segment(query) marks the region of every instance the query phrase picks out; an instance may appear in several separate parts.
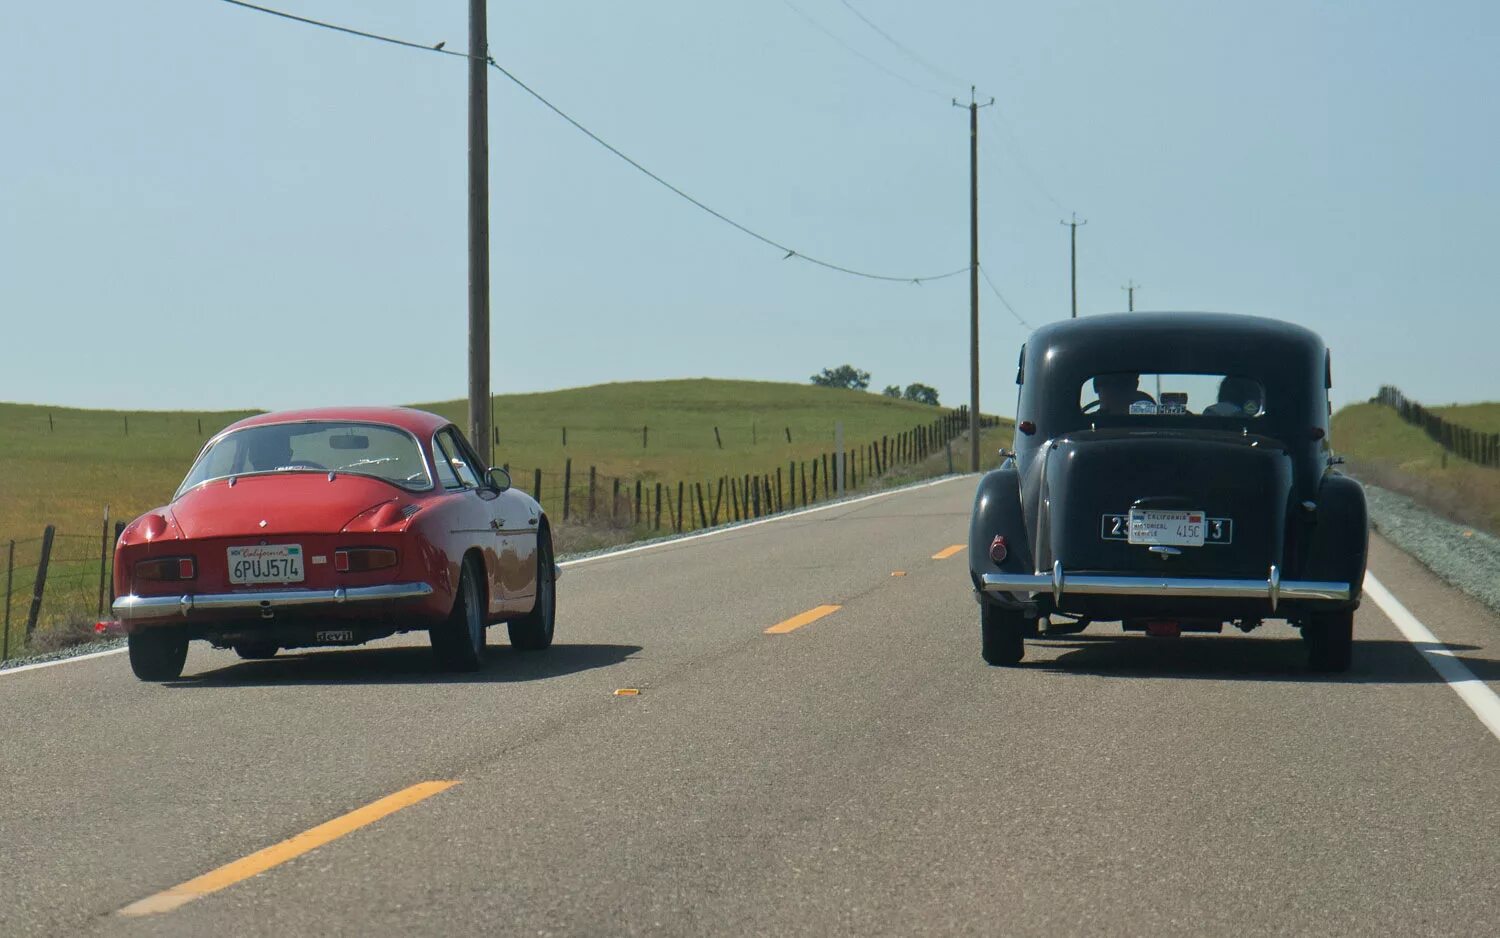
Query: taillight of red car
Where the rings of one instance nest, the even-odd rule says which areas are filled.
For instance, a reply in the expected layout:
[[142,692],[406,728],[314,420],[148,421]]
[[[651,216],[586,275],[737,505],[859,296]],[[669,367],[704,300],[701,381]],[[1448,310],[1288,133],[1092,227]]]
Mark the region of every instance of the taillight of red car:
[[395,567],[398,562],[398,556],[395,550],[387,548],[362,548],[344,548],[336,550],[334,554],[334,567],[337,572],[365,572]]
[[194,557],[170,557],[168,558],[154,558],[137,562],[133,568],[133,574],[136,579],[150,581],[178,581],[196,579],[196,566]]

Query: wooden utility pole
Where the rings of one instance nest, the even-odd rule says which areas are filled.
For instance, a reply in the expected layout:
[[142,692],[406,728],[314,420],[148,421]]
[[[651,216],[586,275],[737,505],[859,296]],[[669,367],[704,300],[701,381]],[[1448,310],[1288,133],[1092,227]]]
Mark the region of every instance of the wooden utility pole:
[[[969,425],[971,458],[970,471],[978,473],[980,466],[979,413],[979,257],[978,253],[979,231],[978,227],[977,118],[978,108],[994,105],[994,98],[982,105],[977,102],[971,85],[971,102],[967,107],[970,112],[971,197],[970,202],[971,213],[970,318],[970,365],[971,375]],[[957,100],[953,99],[953,106],[964,107]]]
[[486,0],[470,0],[468,130],[469,207],[468,211],[469,283],[468,307],[469,321],[469,439],[477,448],[484,443],[493,460],[493,442],[491,432],[489,313],[489,261],[487,91],[488,48],[487,43]]
[[1071,318],[1077,318],[1078,314],[1076,270],[1076,227],[1087,224],[1087,220],[1079,221],[1074,213],[1071,221],[1064,221],[1060,223],[1071,228],[1070,239],[1070,260],[1072,305]]

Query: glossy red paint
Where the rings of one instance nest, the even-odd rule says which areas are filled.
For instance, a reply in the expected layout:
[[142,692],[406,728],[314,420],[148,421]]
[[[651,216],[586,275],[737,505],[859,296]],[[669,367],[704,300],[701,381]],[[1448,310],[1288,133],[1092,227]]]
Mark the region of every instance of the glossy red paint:
[[[115,550],[114,590],[118,597],[249,596],[266,589],[322,591],[392,584],[427,584],[432,592],[424,598],[306,605],[262,619],[256,611],[192,608],[186,616],[173,607],[146,615],[137,609],[125,623],[128,630],[158,627],[186,628],[192,636],[214,640],[219,633],[265,627],[288,627],[327,621],[366,623],[385,632],[426,629],[442,623],[452,609],[462,563],[470,555],[482,564],[487,621],[498,622],[530,611],[536,598],[538,530],[547,524],[540,506],[523,491],[481,488],[444,489],[439,482],[427,491],[412,491],[381,479],[349,472],[303,471],[244,475],[200,483],[165,506],[149,511],[125,527]],[[432,438],[452,425],[439,416],[407,408],[325,408],[258,415],[235,423],[214,439],[250,426],[317,421],[358,421],[406,430],[417,439],[430,478],[437,479]],[[234,547],[291,544],[300,546],[304,580],[287,585],[249,586],[231,583],[227,551]],[[131,575],[138,560],[168,557],[191,557],[196,577],[191,581],[138,581]],[[335,570],[335,552],[359,547],[395,550],[397,564],[384,570]],[[473,467],[482,479],[484,465]]]

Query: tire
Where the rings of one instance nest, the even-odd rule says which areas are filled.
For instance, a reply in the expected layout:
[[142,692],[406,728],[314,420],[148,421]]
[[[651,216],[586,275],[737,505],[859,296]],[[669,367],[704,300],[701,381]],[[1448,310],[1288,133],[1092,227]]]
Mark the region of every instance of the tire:
[[553,553],[549,530],[542,530],[537,554],[538,572],[536,600],[532,611],[508,623],[508,632],[512,646],[521,651],[534,651],[545,650],[552,644],[555,628],[556,597]]
[[275,657],[280,649],[278,645],[266,642],[247,642],[234,645],[234,650],[240,658],[248,660],[263,660]]
[[445,623],[429,630],[430,640],[439,667],[444,671],[467,672],[478,670],[482,665],[485,641],[484,607],[476,563],[467,558],[462,565],[459,584],[452,611]]
[[147,629],[129,634],[127,639],[129,660],[133,672],[138,679],[151,682],[170,681],[180,677],[184,666],[189,640],[184,636],[168,631]]
[[1024,655],[1024,641],[1023,636],[1027,622],[1020,613],[1004,609],[989,603],[982,603],[980,612],[982,645],[982,656],[987,663],[993,666],[1014,666],[1020,663]]
[[1352,638],[1353,610],[1310,615],[1302,625],[1302,635],[1307,648],[1309,669],[1315,672],[1328,673],[1342,673],[1350,668],[1352,661]]

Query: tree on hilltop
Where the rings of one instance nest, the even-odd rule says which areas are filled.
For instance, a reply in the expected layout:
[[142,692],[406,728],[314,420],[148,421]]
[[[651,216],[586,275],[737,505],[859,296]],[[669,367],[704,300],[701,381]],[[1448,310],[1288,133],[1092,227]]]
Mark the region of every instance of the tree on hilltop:
[[824,369],[821,373],[810,378],[811,383],[818,386],[850,389],[855,390],[866,390],[870,382],[870,373],[857,369],[850,365],[846,364],[833,369]]

